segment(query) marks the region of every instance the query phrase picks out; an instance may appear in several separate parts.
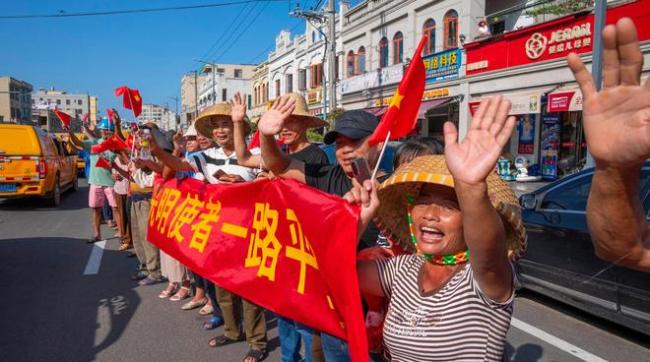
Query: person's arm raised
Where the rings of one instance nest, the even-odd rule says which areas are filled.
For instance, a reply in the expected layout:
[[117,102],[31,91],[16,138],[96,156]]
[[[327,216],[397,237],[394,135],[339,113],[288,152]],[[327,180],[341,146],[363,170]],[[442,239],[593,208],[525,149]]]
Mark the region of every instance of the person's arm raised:
[[498,96],[483,101],[472,119],[467,135],[461,143],[457,141],[458,133],[456,127],[450,122],[444,123],[445,157],[448,168],[454,179],[456,192],[463,221],[463,235],[470,252],[470,262],[476,281],[485,295],[496,302],[505,302],[511,295],[514,287],[511,267],[507,256],[506,243],[506,234],[500,217],[490,201],[487,190],[487,177],[494,169],[503,148],[510,138],[516,122],[513,116],[508,117],[511,103]]
[[259,168],[261,164],[261,155],[252,155],[248,149],[245,140],[245,136],[244,132],[245,128],[246,105],[245,98],[238,91],[231,102],[232,111],[231,116],[234,128],[233,131],[233,135],[236,155],[239,165],[252,168]]
[[258,123],[258,129],[260,133],[261,152],[264,165],[276,176],[294,179],[305,184],[305,164],[299,161],[290,159],[288,156],[282,153],[275,140],[274,135],[280,132],[283,126],[284,121],[290,116],[295,107],[295,101],[283,96],[276,100],[276,101],[271,109],[265,112]]
[[115,127],[115,134],[120,140],[124,141],[125,139],[124,135],[122,131],[122,121],[116,109],[112,108],[113,115]]
[[639,194],[641,167],[650,156],[650,79],[641,86],[640,79],[643,62],[643,55],[640,48],[634,23],[628,18],[623,18],[614,25],[608,25],[603,31],[603,79],[602,90],[598,92],[591,75],[577,54],[569,54],[568,61],[583,94],[583,124],[587,144],[595,162],[595,169],[587,207],[587,221],[595,251],[601,259],[634,269],[650,272],[650,232],[640,200]]
[[194,171],[194,167],[189,163],[183,160],[179,157],[175,156],[160,148],[152,137],[150,141],[151,149],[151,153],[165,166],[169,168],[173,171]]

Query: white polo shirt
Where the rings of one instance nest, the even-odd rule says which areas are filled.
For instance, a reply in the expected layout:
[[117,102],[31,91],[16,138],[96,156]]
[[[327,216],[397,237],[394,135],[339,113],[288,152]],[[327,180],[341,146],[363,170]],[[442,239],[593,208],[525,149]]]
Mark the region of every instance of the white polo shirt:
[[[236,153],[234,152],[228,156],[224,152],[222,148],[214,147],[191,155],[188,160],[196,172],[194,178],[202,181],[206,181],[212,184],[216,184],[220,183],[214,175],[219,169],[228,174],[240,175],[246,181],[251,181],[255,179],[256,175],[255,169],[238,165],[237,160]],[[260,154],[259,149],[250,150],[252,154]]]

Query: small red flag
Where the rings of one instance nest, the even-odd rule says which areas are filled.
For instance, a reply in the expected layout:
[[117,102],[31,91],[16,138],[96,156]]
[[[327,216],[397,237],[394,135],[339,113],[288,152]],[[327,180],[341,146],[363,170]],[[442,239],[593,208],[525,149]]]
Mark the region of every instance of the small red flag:
[[88,121],[88,117],[89,115],[90,114],[86,113],[82,115],[82,123],[86,125],[87,125]]
[[128,149],[127,144],[116,136],[115,135],[110,138],[106,140],[99,144],[95,145],[91,147],[91,153],[95,154],[100,153],[107,151],[117,152]]
[[64,112],[54,109],[54,111],[56,115],[62,123],[66,129],[70,127],[71,117],[71,116]]
[[114,112],[113,112],[112,108],[107,108],[107,115],[109,120],[112,121],[114,116]]
[[131,109],[133,112],[135,117],[137,117],[141,114],[142,108],[142,99],[138,90],[136,89],[131,89],[125,86],[120,87],[116,88],[114,93],[116,97],[123,96],[123,107],[127,109]]
[[375,130],[369,141],[369,145],[375,145],[386,140],[389,131],[390,133],[390,140],[395,140],[405,136],[412,132],[416,125],[420,105],[425,86],[426,76],[424,64],[421,57],[422,50],[427,38],[423,37],[420,42],[400,84],[391,100],[390,104],[380,123]]
[[[252,150],[252,149],[261,147],[259,134],[259,130],[256,130],[256,131],[252,137],[250,142],[248,146],[248,150]],[[283,141],[281,137],[280,139],[276,139],[276,143],[279,145],[283,145]]]
[[111,166],[109,162],[103,157],[99,157],[99,158],[95,165],[97,167],[103,168],[109,170],[111,169]]

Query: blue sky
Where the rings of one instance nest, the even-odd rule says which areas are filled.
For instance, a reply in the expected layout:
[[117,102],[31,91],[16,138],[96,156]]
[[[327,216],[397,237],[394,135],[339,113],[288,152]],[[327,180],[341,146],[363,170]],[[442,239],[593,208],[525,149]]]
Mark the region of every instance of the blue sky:
[[[0,19],[0,32],[3,36],[3,51],[0,57],[0,75],[8,75],[31,83],[35,89],[53,87],[73,93],[87,93],[98,96],[101,113],[108,107],[115,107],[123,114],[127,114],[120,106],[119,100],[113,96],[113,90],[122,84],[139,89],[146,103],[168,104],[173,110],[175,101],[168,97],[180,97],[180,79],[183,74],[200,66],[192,58],[201,58],[224,63],[256,63],[264,59],[268,53],[257,56],[274,43],[274,37],[282,29],[290,29],[302,21],[288,16],[289,9],[295,6],[296,0],[202,9],[119,15],[37,19]],[[61,0],[55,1],[30,0],[26,1],[1,1],[0,15],[53,14],[63,10],[68,13],[136,9],[218,3],[234,0],[183,0],[81,1]],[[259,16],[249,28],[236,30],[237,24],[230,27],[232,21],[238,14],[245,20],[242,25]],[[241,35],[229,51],[223,52],[229,43]],[[302,0],[301,5],[313,5],[318,0]],[[209,53],[210,47],[219,40],[217,46]],[[301,24],[295,31],[305,31]]]

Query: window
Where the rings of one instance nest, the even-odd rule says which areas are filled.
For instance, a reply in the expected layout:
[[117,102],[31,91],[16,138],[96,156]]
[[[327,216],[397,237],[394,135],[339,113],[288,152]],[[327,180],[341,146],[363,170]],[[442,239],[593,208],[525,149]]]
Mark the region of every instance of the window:
[[541,205],[541,209],[560,210],[585,211],[588,197],[591,185],[591,176],[585,176],[561,186],[549,192],[544,198]]
[[458,47],[458,13],[454,10],[450,10],[445,14],[444,19],[444,49],[450,49]]
[[225,72],[225,69],[223,68],[217,68],[217,73],[222,74],[226,73]]
[[66,105],[70,105],[71,103],[69,99],[66,100]]
[[398,64],[402,63],[403,59],[403,34],[400,32],[398,32],[394,35],[393,40],[393,64]]
[[356,74],[362,74],[366,72],[366,54],[365,49],[363,46],[359,48],[357,55],[357,69]]
[[242,69],[235,69],[234,72],[234,78],[242,78]]
[[347,62],[346,60],[347,66],[347,77],[351,77],[355,75],[355,56],[354,51],[350,50],[347,55]]
[[280,90],[281,84],[280,78],[275,81],[275,94],[276,98],[279,98],[281,94],[281,88]]
[[426,43],[425,43],[423,55],[429,55],[435,53],[435,27],[436,25],[434,19],[429,19],[424,22],[423,28],[423,35],[426,39]]
[[307,73],[305,69],[300,69],[298,72],[298,89],[302,91],[307,89]]
[[227,89],[223,88],[222,91],[222,102],[226,102],[227,100]]
[[286,77],[285,82],[286,86],[286,93],[292,93],[293,91],[293,74],[287,74]]
[[61,105],[61,100],[59,99],[57,99],[56,102],[57,105]]
[[322,64],[316,64],[311,66],[311,77],[310,88],[316,88],[321,86],[322,84]]
[[262,86],[262,101],[264,102],[268,102],[269,97],[268,88],[268,83],[264,83]]
[[312,43],[316,41],[316,32],[314,31],[313,30],[311,34],[312,42]]
[[383,68],[388,66],[388,41],[386,37],[385,37],[380,40],[379,47],[380,68]]
[[248,96],[247,94],[247,109],[249,110],[251,109],[252,101],[250,93]]
[[78,100],[77,103],[78,105],[82,105],[82,100]]

